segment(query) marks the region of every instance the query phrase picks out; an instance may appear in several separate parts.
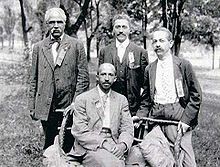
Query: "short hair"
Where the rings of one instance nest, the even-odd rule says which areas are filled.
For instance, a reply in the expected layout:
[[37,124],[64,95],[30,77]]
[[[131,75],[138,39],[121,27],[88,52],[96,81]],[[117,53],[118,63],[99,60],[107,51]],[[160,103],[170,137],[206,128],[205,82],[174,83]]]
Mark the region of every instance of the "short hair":
[[127,14],[123,13],[122,14],[118,14],[113,17],[112,21],[112,25],[114,25],[116,20],[120,19],[124,19],[128,21],[130,27],[131,20],[129,16]]
[[169,29],[168,29],[164,27],[160,27],[156,29],[153,33],[158,31],[162,31],[167,33],[167,39],[169,40],[173,40],[173,36]]
[[104,63],[100,65],[97,71],[97,75],[100,73],[101,69],[105,66],[110,66],[108,67],[112,68],[113,71],[116,76],[116,70],[113,64],[109,63]]
[[66,15],[64,11],[60,8],[54,7],[55,8],[51,8],[46,11],[45,15],[45,19],[46,23],[50,20],[51,14],[52,13],[56,13],[61,17],[64,22],[66,22]]

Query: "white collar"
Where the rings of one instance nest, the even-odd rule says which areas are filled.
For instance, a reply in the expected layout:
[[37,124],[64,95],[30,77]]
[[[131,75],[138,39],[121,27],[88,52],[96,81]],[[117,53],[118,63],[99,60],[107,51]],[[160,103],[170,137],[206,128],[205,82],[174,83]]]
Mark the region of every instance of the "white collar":
[[173,61],[172,62],[173,58],[172,60],[172,55],[170,55],[165,58],[166,59],[160,60],[158,57],[158,64],[162,65],[163,64],[171,64]]
[[126,48],[129,44],[129,42],[130,42],[128,38],[123,42],[122,43],[117,40],[117,37],[116,40],[116,46],[117,48],[120,47]]

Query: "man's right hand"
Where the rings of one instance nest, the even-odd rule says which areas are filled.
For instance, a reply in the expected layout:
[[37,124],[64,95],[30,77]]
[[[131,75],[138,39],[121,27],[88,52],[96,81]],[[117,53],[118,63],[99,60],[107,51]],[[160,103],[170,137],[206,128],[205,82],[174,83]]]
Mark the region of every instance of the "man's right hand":
[[134,123],[134,126],[137,130],[141,124],[143,121],[144,120],[139,120],[141,119],[137,116],[133,116],[132,118]]

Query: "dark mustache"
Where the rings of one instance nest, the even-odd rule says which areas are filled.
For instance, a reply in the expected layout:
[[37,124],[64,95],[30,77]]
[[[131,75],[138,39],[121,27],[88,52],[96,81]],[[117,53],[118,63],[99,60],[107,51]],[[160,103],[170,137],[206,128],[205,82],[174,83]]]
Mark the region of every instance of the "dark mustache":
[[122,35],[126,35],[122,32],[120,32],[117,34],[117,36]]

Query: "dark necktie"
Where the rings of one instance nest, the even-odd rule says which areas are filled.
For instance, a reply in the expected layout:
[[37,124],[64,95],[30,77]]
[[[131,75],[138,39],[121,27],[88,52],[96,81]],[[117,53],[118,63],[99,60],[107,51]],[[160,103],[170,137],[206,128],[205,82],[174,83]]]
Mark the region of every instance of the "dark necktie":
[[57,38],[53,38],[52,40],[51,38],[51,43],[50,44],[52,45],[57,42],[56,51],[58,51],[60,45],[61,39],[62,38],[55,39]]

